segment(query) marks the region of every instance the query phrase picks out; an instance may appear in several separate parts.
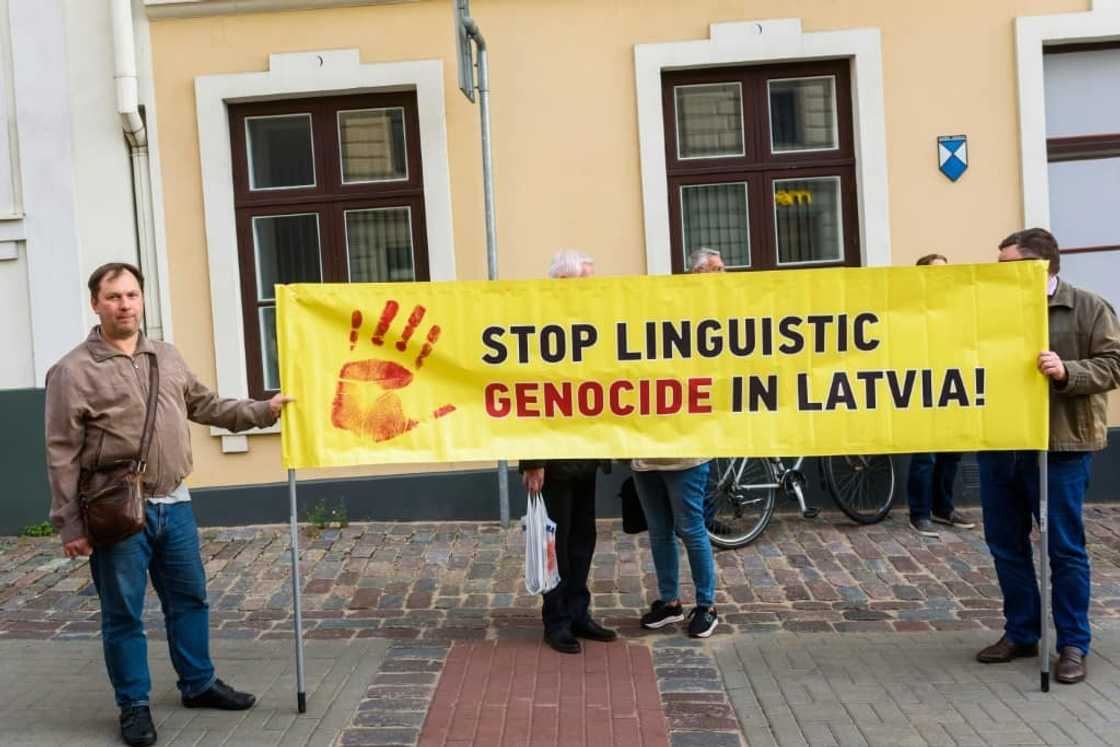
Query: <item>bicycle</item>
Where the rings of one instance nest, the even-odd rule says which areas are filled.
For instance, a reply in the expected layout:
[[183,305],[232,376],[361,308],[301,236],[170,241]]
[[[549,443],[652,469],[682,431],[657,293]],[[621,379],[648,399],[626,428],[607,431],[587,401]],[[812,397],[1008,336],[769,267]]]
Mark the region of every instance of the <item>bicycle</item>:
[[[810,519],[818,516],[819,508],[807,506],[804,493],[806,478],[801,469],[806,457],[797,457],[790,467],[779,457],[757,458],[740,457],[712,459],[705,498],[705,519],[711,541],[718,547],[731,549],[745,546],[762,534],[773,515],[778,490],[799,505],[802,517]],[[850,518],[860,524],[874,524],[885,518],[891,508],[895,487],[894,464],[891,455],[824,456],[818,460],[818,472],[822,486],[826,488],[839,508]]]

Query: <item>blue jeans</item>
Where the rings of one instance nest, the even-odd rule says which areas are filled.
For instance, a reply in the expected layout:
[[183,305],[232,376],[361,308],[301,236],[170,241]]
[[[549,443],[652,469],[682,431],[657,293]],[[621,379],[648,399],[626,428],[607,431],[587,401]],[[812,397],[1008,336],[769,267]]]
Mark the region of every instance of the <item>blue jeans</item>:
[[952,491],[962,454],[949,452],[932,454],[914,454],[910,461],[908,481],[908,500],[911,520],[929,519],[931,514],[946,518],[950,516],[954,509]]
[[149,574],[160,600],[165,621],[170,658],[179,677],[178,688],[184,696],[190,697],[208,690],[216,679],[209,653],[208,610],[205,575],[201,560],[196,523],[190,501],[163,505],[147,503],[145,530],[111,546],[95,549],[91,559],[91,571],[101,604],[101,629],[105,662],[119,708],[149,703],[150,678],[143,618],[144,599]]
[[696,592],[697,606],[713,606],[716,574],[713,553],[704,520],[704,495],[710,463],[705,463],[687,470],[635,472],[634,477],[639,498],[648,525],[650,545],[657,577],[660,598],[664,603],[679,599],[679,578],[678,549],[674,535],[678,535],[684,543]]
[[[993,557],[1004,601],[1005,635],[1011,642],[1022,645],[1034,645],[1040,637],[1040,594],[1036,579],[1029,537],[1033,518],[1037,521],[1039,514],[1038,458],[1036,452],[988,452],[978,454],[985,536]],[[1088,484],[1091,454],[1083,452],[1048,452],[1048,544],[1050,556],[1053,612],[1058,648],[1073,646],[1088,654],[1091,636],[1088,615],[1090,600],[1090,570],[1082,517],[1083,498]]]

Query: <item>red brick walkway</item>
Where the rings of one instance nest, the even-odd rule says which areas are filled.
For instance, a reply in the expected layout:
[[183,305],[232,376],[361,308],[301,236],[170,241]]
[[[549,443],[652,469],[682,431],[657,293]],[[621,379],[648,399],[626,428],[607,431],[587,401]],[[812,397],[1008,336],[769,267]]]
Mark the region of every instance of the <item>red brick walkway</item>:
[[560,655],[539,640],[508,639],[499,641],[458,642],[452,645],[418,743],[423,747],[442,745],[602,745],[607,746],[668,745],[668,735],[649,647],[620,641],[609,644],[585,641],[583,655]]

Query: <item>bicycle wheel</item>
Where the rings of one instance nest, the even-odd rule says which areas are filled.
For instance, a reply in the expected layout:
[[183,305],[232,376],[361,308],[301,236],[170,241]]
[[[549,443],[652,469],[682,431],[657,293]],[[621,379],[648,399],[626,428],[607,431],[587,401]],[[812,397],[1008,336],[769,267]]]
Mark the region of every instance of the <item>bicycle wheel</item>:
[[862,524],[878,523],[886,516],[892,505],[895,487],[893,459],[890,455],[858,455],[854,456],[832,456],[825,458],[826,483],[833,499],[841,510],[851,519]]
[[718,458],[712,460],[705,495],[705,522],[712,544],[722,548],[737,548],[749,544],[763,532],[771,518],[775,503],[775,492],[778,487],[772,464],[767,459],[739,458]]

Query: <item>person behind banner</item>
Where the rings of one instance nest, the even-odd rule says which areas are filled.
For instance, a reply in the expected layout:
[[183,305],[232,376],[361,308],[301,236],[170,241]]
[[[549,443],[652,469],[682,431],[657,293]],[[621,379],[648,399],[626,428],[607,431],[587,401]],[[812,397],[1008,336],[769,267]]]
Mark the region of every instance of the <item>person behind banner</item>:
[[[192,467],[188,420],[236,431],[272,425],[290,398],[278,394],[268,401],[221,399],[198,381],[174,346],[148,338],[141,332],[144,278],[135,265],[109,262],[95,270],[88,281],[92,308],[101,323],[47,372],[45,412],[48,468],[52,500],[49,518],[59,533],[67,558],[90,555],[90,569],[101,607],[101,635],[106,666],[120,712],[121,737],[128,745],[152,745],[158,739],[149,708],[150,684],[143,610],[148,575],[161,601],[171,661],[178,675],[178,687],[184,707],[244,710],[254,705],[255,696],[235,690],[216,677],[209,651],[209,626],[205,576],[189,492],[184,482]],[[157,385],[156,407],[143,477],[144,527],[124,539],[93,546],[82,518],[81,499],[93,476],[115,462],[136,459],[148,409],[148,391],[153,380]]]
[[[576,654],[582,650],[579,638],[607,642],[615,640],[618,633],[602,626],[591,617],[588,579],[596,542],[595,483],[599,467],[609,468],[609,462],[590,460],[522,460],[519,465],[524,485],[530,493],[541,493],[549,516],[556,525],[556,552],[560,584],[542,596],[542,615],[545,642],[559,653]],[[553,258],[548,274],[549,278],[575,278],[593,276],[594,266],[592,259],[575,251],[565,249]]]
[[631,463],[640,502],[648,524],[649,542],[657,577],[659,598],[653,602],[650,610],[639,619],[643,628],[656,629],[685,620],[685,616],[679,596],[679,572],[677,535],[684,544],[696,593],[696,605],[689,613],[688,633],[690,637],[705,638],[710,636],[718,624],[715,600],[716,571],[711,543],[705,524],[704,498],[710,464],[710,459],[663,459],[634,459]]
[[[972,529],[976,525],[954,509],[952,490],[962,456],[961,452],[941,452],[911,455],[907,488],[911,528],[920,535],[939,539],[939,533],[933,525],[934,522],[960,529]],[[947,265],[949,260],[943,255],[934,253],[923,256],[917,262],[917,266],[930,266]]]
[[[999,261],[1038,259],[1049,261],[1048,304],[1050,350],[1039,352],[1035,365],[1049,379],[1050,423],[1048,461],[1048,548],[1051,565],[1053,611],[1059,657],[1054,679],[1067,684],[1081,682],[1086,676],[1085,658],[1090,650],[1090,569],[1082,515],[1083,501],[1089,478],[1092,453],[1105,448],[1107,440],[1107,392],[1120,386],[1120,323],[1110,305],[1099,296],[1073,286],[1059,278],[1061,256],[1054,236],[1042,228],[1032,228],[1012,234],[999,244]],[[1030,538],[1032,516],[1039,519],[1039,470],[1036,452],[1006,451],[978,454],[985,538],[992,553],[1004,602],[1005,632],[998,642],[978,652],[977,659],[984,663],[1003,663],[1019,657],[1037,656],[1041,627],[1041,599],[1034,568]]]
[[720,252],[706,247],[701,247],[690,253],[689,258],[690,272],[694,274],[701,273],[719,273],[724,271],[724,264]]

